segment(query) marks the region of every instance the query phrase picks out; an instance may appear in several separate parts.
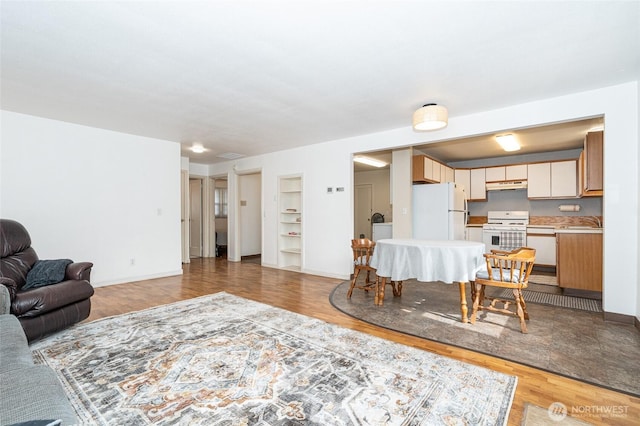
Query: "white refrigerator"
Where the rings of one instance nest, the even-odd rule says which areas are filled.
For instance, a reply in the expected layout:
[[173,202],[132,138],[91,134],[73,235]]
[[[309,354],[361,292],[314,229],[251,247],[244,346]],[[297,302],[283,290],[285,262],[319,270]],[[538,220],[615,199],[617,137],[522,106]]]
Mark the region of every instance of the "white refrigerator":
[[413,239],[439,240],[464,240],[467,217],[467,209],[465,193],[462,186],[450,183],[413,185],[412,215],[413,219]]

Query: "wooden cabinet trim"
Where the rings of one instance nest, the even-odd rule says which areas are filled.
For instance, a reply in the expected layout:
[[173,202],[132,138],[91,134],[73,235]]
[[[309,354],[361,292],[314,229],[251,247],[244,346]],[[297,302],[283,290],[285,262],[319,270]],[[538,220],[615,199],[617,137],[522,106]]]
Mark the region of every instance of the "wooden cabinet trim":
[[597,132],[590,132],[586,135],[584,143],[584,149],[581,154],[579,174],[580,174],[580,185],[579,192],[581,196],[603,196],[603,143],[604,135],[602,130]]
[[554,238],[555,240],[556,236],[554,232],[553,234],[547,233],[539,233],[531,232],[533,233],[527,232],[527,237],[531,236],[540,237],[545,237]]

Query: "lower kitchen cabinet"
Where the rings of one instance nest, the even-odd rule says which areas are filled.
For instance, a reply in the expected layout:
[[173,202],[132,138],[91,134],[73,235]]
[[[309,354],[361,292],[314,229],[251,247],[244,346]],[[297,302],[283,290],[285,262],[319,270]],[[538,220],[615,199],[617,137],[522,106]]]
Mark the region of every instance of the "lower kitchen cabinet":
[[465,230],[466,232],[466,240],[471,241],[479,242],[483,242],[483,228],[480,226],[467,226]]
[[535,265],[542,266],[556,266],[556,238],[554,228],[529,228],[527,231],[527,235],[526,246],[536,250],[536,254]]
[[602,233],[584,233],[556,232],[557,252],[557,273],[558,283],[560,287],[573,289],[593,291],[602,291],[603,238]]

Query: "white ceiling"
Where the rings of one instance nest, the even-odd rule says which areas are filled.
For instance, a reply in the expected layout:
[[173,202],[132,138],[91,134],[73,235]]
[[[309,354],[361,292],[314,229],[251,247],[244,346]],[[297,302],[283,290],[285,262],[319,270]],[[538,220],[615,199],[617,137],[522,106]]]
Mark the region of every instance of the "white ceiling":
[[[411,125],[411,113],[427,101],[447,105],[451,117],[636,80],[640,77],[640,1],[518,1],[506,2],[468,1],[325,1],[88,2],[74,1],[1,1],[1,106],[7,110],[183,143],[183,154],[199,164],[223,161],[216,155],[232,152],[248,156]],[[209,150],[203,154],[193,154],[185,148],[198,141]]]

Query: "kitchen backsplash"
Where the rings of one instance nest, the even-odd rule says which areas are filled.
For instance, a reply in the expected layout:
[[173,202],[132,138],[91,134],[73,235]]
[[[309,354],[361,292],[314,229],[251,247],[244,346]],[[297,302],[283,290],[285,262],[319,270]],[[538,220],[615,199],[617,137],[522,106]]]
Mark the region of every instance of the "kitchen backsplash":
[[[528,200],[526,190],[510,190],[508,191],[489,191],[487,201],[477,202],[470,202],[468,208],[470,216],[486,217],[488,211],[503,210],[524,210],[529,211],[530,217],[537,216],[566,217],[597,216],[602,216],[602,197],[592,197],[550,200]],[[579,205],[581,209],[577,212],[560,212],[559,205]]]
[[[529,221],[529,225],[569,226],[595,226],[597,222],[594,218],[597,218],[600,222],[602,224],[603,217],[598,215],[594,216],[570,216],[572,217],[564,216],[530,216]],[[468,220],[468,225],[480,225],[487,222],[487,216],[470,216]]]

